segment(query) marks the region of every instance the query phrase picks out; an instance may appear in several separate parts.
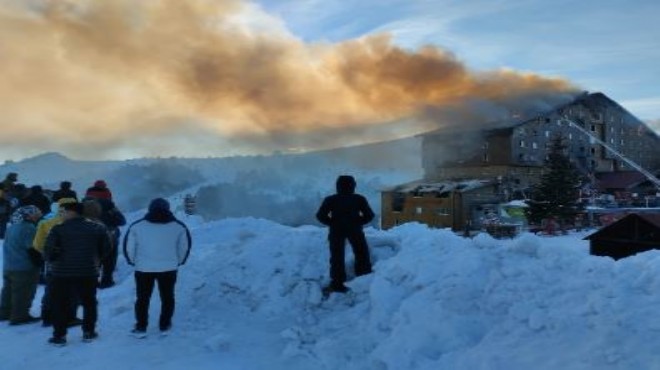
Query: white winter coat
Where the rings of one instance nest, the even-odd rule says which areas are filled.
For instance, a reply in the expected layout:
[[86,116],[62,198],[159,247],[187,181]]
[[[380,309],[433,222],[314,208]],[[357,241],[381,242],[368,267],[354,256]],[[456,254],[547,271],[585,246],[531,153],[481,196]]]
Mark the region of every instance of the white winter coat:
[[143,219],[131,225],[124,241],[124,254],[129,264],[134,265],[136,271],[145,272],[161,272],[177,270],[179,266],[186,262],[191,248],[191,238],[190,233],[186,226],[178,220],[167,223],[154,223]]

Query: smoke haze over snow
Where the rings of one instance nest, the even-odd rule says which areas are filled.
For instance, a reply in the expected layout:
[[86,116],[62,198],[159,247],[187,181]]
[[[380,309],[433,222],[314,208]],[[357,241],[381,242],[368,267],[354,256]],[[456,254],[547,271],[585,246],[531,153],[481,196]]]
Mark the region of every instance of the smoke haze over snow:
[[572,94],[575,89],[567,81],[511,71],[470,72],[451,52],[431,46],[410,52],[394,45],[386,33],[333,44],[324,43],[306,44],[288,31],[282,21],[250,2],[235,0],[211,1],[207,0],[138,2],[126,0],[90,1],[2,0],[0,12],[0,69],[0,98],[4,102],[1,119],[3,128],[1,155],[25,155],[26,151],[55,150],[80,158],[134,157],[144,155],[209,155],[265,152],[293,147],[322,148],[406,136],[437,126],[437,117],[427,121],[427,111],[463,111],[478,101],[505,110],[529,97],[546,102]]
[[660,134],[660,119],[656,119],[652,120],[647,120],[646,122],[649,126],[652,129],[659,134]]

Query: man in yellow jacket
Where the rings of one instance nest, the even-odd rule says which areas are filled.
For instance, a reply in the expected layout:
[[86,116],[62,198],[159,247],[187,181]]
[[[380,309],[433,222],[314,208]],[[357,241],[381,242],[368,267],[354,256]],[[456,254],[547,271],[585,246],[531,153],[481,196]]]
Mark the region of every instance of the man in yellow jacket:
[[33,247],[38,251],[43,254],[44,248],[46,243],[47,237],[50,231],[54,226],[59,224],[63,222],[63,206],[66,204],[77,203],[76,199],[72,198],[61,198],[57,203],[58,208],[56,214],[52,218],[43,220],[39,223],[37,227],[37,231],[33,243]]
[[[56,213],[52,218],[43,220],[38,224],[36,234],[33,241],[33,248],[40,252],[43,255],[47,238],[52,228],[57,225],[61,224],[64,220],[63,216],[64,212],[64,205],[68,204],[77,203],[77,200],[73,198],[62,198],[57,203],[58,208]],[[41,314],[43,326],[52,326],[52,315],[50,311],[51,303],[51,297],[49,283],[50,277],[48,271],[48,267],[46,267],[46,286],[41,304]],[[75,315],[76,313],[77,305],[72,307],[72,324],[77,324]]]

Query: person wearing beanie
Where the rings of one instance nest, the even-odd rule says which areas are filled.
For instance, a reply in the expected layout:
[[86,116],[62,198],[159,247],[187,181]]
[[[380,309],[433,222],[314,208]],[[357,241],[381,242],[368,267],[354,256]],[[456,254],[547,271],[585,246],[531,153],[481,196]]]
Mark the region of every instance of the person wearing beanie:
[[116,268],[119,251],[119,245],[121,234],[119,227],[126,224],[125,216],[121,213],[112,200],[112,194],[104,180],[97,180],[92,187],[88,189],[84,200],[88,200],[92,199],[97,201],[102,207],[102,211],[101,221],[107,228],[111,235],[112,247],[111,252],[106,259],[102,261],[102,274],[99,284],[99,288],[103,289],[111,287],[115,285],[113,274]]
[[96,294],[98,282],[99,261],[106,257],[110,251],[111,245],[107,232],[104,226],[83,217],[84,207],[81,203],[70,203],[64,205],[64,221],[60,224],[54,226],[48,235],[44,252],[45,259],[50,266],[51,280],[51,293],[53,324],[53,336],[49,339],[49,343],[59,346],[65,345],[68,325],[70,318],[70,309],[73,301],[78,297],[83,308],[83,319],[82,328],[84,341],[91,341],[97,338],[96,325],[98,313]]
[[7,232],[3,254],[3,284],[0,302],[0,321],[9,320],[11,325],[27,324],[39,321],[41,318],[30,316],[30,310],[36,291],[39,279],[39,273],[40,265],[35,262],[31,251],[32,241],[36,232],[36,223],[41,217],[41,211],[36,206],[25,206],[17,209],[12,216],[12,223]]
[[[43,256],[47,238],[53,227],[64,222],[65,205],[78,202],[73,198],[61,198],[56,204],[57,210],[52,218],[43,220],[38,223],[35,237],[32,244],[33,248]],[[52,325],[51,294],[51,276],[48,264],[45,265],[45,288],[41,303],[41,310],[42,326],[47,327]],[[69,312],[69,326],[79,325],[83,322],[76,317],[77,303],[72,303]]]
[[72,183],[69,181],[64,181],[60,183],[60,188],[53,193],[52,201],[57,203],[60,199],[69,198],[74,198],[77,202],[78,198],[77,194],[72,188]]
[[126,234],[123,246],[124,255],[129,265],[134,266],[135,270],[136,296],[135,308],[136,322],[132,332],[137,337],[144,337],[148,328],[150,299],[155,285],[157,282],[161,301],[161,309],[159,321],[159,328],[162,333],[170,330],[175,307],[175,290],[178,268],[186,263],[190,252],[192,239],[189,231],[185,224],[175,218],[170,209],[170,204],[165,199],[157,198],[150,203],[148,211],[144,218],[133,223]]
[[316,215],[318,221],[330,228],[328,236],[330,251],[330,270],[331,284],[323,291],[346,293],[349,289],[344,284],[346,280],[345,263],[345,248],[346,240],[350,241],[355,259],[355,275],[359,276],[371,273],[372,269],[368,245],[362,228],[371,222],[375,216],[365,197],[355,193],[356,181],[352,176],[342,175],[336,181],[336,194],[325,198]]
[[86,198],[103,199],[112,200],[112,193],[108,187],[106,182],[103,180],[97,180],[92,187],[88,188],[85,195]]

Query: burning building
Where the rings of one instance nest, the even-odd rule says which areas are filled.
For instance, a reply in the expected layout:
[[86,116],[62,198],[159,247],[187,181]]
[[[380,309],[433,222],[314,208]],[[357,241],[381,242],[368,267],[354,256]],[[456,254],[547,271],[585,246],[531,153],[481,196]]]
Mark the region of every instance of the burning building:
[[[382,227],[388,228],[407,221],[418,221],[437,227],[451,227],[456,230],[464,229],[468,221],[479,227],[487,212],[491,212],[492,204],[525,198],[528,190],[540,177],[547,154],[548,145],[553,138],[562,137],[567,148],[567,154],[581,173],[595,182],[608,172],[608,178],[629,174],[635,170],[627,159],[650,171],[660,169],[660,137],[640,120],[602,93],[584,93],[568,103],[534,115],[525,117],[514,113],[508,121],[502,121],[475,128],[439,130],[422,135],[422,162],[426,177],[416,184],[423,187],[438,183],[458,183],[477,180],[489,182],[490,195],[480,198],[462,198],[461,202],[450,202],[450,207],[442,206],[442,213],[450,216],[443,218],[419,218],[420,213],[437,213],[437,200],[428,194],[421,197],[415,194],[417,188],[407,186],[391,188],[383,192]],[[463,190],[455,188],[452,194],[464,194]],[[413,213],[406,213],[405,209],[415,209]],[[393,206],[403,201],[403,205]]]

